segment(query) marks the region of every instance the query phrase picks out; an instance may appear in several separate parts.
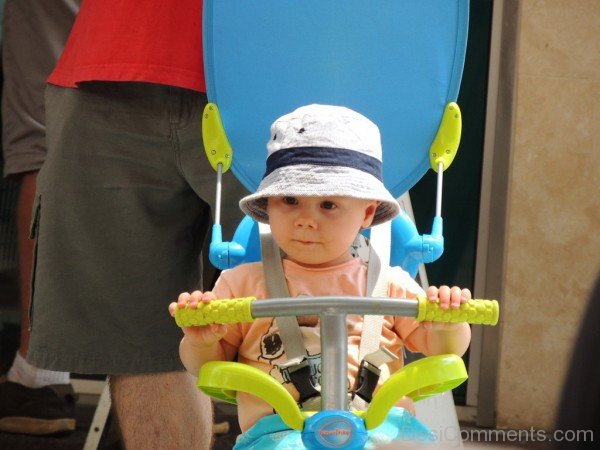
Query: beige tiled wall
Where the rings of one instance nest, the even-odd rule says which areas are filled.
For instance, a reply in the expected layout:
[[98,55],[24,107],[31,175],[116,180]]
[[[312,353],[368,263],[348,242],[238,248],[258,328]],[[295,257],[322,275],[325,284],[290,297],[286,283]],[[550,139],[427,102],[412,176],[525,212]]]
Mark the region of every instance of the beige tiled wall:
[[498,387],[498,427],[551,428],[573,341],[588,293],[600,267],[600,0],[522,0],[517,71],[517,100],[510,188],[506,263],[507,269],[504,287]]

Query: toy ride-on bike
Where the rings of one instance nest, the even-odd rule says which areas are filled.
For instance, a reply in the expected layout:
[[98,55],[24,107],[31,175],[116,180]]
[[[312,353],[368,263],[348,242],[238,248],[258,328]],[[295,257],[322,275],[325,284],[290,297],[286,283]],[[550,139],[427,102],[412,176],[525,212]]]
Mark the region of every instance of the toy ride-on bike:
[[[420,321],[455,322],[496,325],[500,309],[496,300],[471,300],[457,309],[442,310],[437,303],[432,303],[425,297],[410,299],[367,297],[303,297],[263,299],[245,298],[213,301],[199,305],[197,309],[176,309],[175,314],[176,323],[181,327],[231,323],[250,322],[260,317],[319,315],[322,359],[321,406],[319,411],[301,411],[293,397],[278,381],[259,369],[236,362],[208,362],[201,368],[198,379],[198,388],[216,398],[232,403],[236,403],[236,392],[243,392],[257,396],[271,405],[281,422],[290,430],[300,432],[303,445],[308,449],[328,449],[335,448],[362,449],[366,444],[369,432],[382,425],[393,406],[404,396],[416,401],[453,389],[467,379],[466,368],[461,358],[455,355],[442,355],[427,357],[409,364],[389,377],[375,393],[366,411],[350,411],[347,384],[348,365],[346,315],[384,315],[413,317]],[[402,440],[432,439],[432,432],[407,412],[407,425],[402,427]],[[275,446],[268,447],[259,445],[254,448],[280,448]]]

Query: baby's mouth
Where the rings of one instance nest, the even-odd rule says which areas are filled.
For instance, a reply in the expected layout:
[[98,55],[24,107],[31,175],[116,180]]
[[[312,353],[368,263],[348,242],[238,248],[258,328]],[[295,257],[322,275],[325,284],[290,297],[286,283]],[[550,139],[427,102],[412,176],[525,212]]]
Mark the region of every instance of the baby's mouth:
[[294,241],[302,245],[310,245],[318,243],[316,241],[308,240],[298,239],[294,239]]

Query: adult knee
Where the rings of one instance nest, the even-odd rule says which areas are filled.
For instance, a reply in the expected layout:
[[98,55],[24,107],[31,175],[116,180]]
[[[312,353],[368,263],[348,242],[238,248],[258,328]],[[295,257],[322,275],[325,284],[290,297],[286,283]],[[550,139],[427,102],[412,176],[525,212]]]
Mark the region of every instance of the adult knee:
[[209,449],[212,437],[212,406],[209,398],[198,391],[192,377],[186,372],[167,372],[169,373],[116,375],[110,377],[111,395],[126,449],[146,448],[150,442],[156,448],[190,449],[189,448]]

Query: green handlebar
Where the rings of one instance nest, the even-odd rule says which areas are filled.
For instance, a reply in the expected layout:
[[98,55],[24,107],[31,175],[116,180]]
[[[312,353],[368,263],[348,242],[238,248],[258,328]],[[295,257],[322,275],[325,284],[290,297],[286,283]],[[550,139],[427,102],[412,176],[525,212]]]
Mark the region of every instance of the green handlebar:
[[[445,310],[441,309],[438,303],[431,302],[427,297],[421,296],[416,300],[405,300],[414,304],[414,309],[411,308],[410,313],[406,312],[407,316],[415,317],[419,321],[429,321],[455,323],[460,322],[467,322],[473,324],[496,325],[499,317],[499,306],[497,300],[486,300],[474,299],[462,304],[458,309],[449,308]],[[175,318],[177,325],[181,327],[206,325],[218,323],[226,324],[231,323],[250,322],[254,320],[252,308],[254,297],[214,300],[208,303],[200,303],[196,309],[186,308],[181,309],[177,308],[175,312]],[[396,310],[392,307],[391,311]]]
[[429,321],[453,323],[466,322],[473,324],[496,325],[499,317],[499,303],[495,300],[472,299],[465,303],[461,304],[460,308],[456,309],[449,308],[444,310],[440,308],[439,303],[434,303],[424,296],[418,296],[419,310],[417,318],[418,321]]
[[229,300],[215,300],[208,303],[202,303],[198,305],[197,309],[185,308],[177,308],[175,312],[175,319],[178,327],[199,326],[217,323],[229,323],[252,322],[254,319],[251,313],[251,305],[255,298],[253,297],[248,297]]

